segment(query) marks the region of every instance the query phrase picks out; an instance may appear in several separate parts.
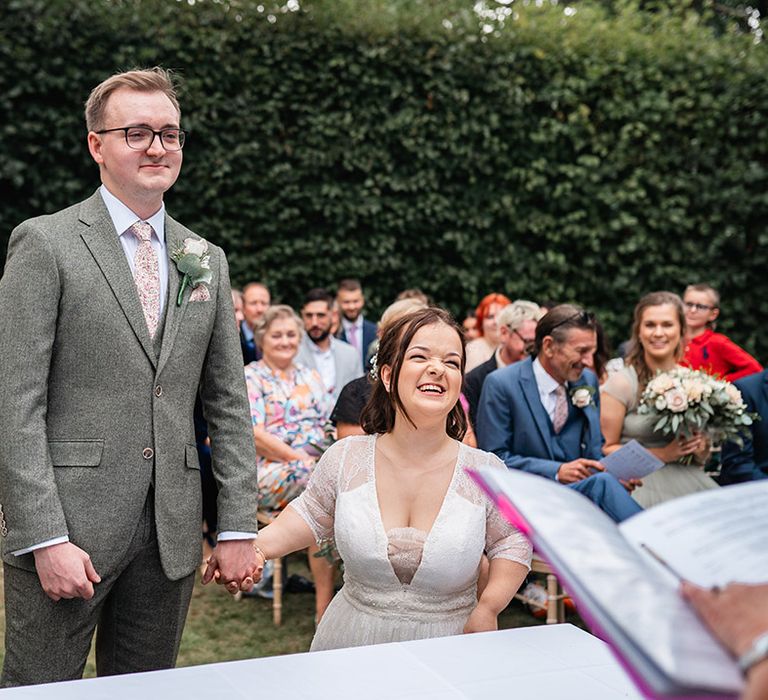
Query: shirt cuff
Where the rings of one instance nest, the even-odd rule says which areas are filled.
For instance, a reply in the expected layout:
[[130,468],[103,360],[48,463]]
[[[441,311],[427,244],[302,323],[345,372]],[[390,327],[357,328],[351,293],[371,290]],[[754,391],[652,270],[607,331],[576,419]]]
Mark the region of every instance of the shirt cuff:
[[238,540],[255,539],[258,537],[257,533],[237,531],[223,531],[219,533],[218,532],[217,541]]
[[67,542],[69,542],[68,535],[63,535],[31,546],[24,549],[18,550],[11,552],[15,556],[20,556],[24,554],[30,553],[36,550],[55,545]]

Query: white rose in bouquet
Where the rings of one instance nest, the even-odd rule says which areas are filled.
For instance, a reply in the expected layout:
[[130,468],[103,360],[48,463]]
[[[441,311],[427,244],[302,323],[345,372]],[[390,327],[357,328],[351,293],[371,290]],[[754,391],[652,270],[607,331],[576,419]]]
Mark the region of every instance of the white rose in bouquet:
[[665,392],[664,396],[668,409],[674,413],[683,413],[688,407],[688,400],[685,394],[682,390],[675,388]]

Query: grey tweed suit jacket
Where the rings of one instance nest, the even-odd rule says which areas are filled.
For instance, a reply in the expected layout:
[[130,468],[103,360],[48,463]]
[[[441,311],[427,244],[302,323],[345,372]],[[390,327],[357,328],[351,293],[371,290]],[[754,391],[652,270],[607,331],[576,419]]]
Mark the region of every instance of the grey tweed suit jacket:
[[[114,571],[124,557],[142,512],[150,485],[154,483],[155,520],[161,561],[167,577],[175,580],[191,573],[200,562],[201,490],[192,411],[199,388],[212,442],[213,468],[219,487],[219,529],[256,532],[257,487],[256,462],[237,328],[234,319],[226,259],[221,249],[209,244],[212,279],[208,301],[191,301],[188,288],[179,307],[175,304],[182,276],[170,261],[167,308],[159,356],[149,335],[128,262],[99,192],[85,201],[58,213],[25,221],[12,234],[0,290],[0,497],[4,519],[3,558],[6,563],[33,570],[33,555],[14,556],[13,552],[64,534],[88,553],[101,576]],[[168,252],[180,247],[186,237],[200,238],[167,216],[165,232]]]

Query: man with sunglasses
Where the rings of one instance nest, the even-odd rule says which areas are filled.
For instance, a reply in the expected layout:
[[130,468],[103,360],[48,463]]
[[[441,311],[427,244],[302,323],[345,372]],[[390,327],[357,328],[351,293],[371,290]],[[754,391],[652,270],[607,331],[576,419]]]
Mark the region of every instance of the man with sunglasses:
[[596,332],[594,316],[575,306],[563,304],[552,308],[538,323],[535,336],[535,356],[491,373],[486,380],[481,394],[476,431],[480,448],[496,453],[509,468],[515,468],[557,481],[585,495],[619,523],[642,509],[628,493],[637,483],[622,484],[601,465],[603,437],[600,431],[598,381],[586,364],[596,349]]
[[472,426],[476,430],[477,411],[483,385],[487,376],[494,371],[525,359],[532,351],[535,344],[535,334],[537,321],[544,315],[544,311],[535,302],[519,299],[504,307],[496,317],[499,336],[499,345],[491,358],[469,372],[464,379],[463,392],[469,406],[469,415]]
[[0,527],[3,546],[6,618],[5,656],[1,686],[12,686],[80,678],[97,625],[96,662],[98,675],[145,671],[174,666],[201,551],[201,491],[192,413],[198,394],[210,429],[213,471],[218,485],[219,541],[206,572],[234,593],[258,580],[264,561],[252,540],[256,531],[257,484],[254,447],[226,261],[221,249],[211,246],[166,214],[162,197],[179,176],[185,137],[174,86],[167,72],[159,68],[114,75],[95,88],[85,105],[89,152],[99,167],[102,185],[90,198],[58,213],[25,221],[12,234],[0,290],[0,418],[7,438],[0,442]]

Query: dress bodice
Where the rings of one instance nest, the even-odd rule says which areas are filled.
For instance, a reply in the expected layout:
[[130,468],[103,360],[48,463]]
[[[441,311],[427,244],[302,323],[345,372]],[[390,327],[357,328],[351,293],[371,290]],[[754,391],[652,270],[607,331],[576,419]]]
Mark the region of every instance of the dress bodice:
[[492,558],[501,557],[529,565],[531,544],[512,526],[506,522],[465,471],[469,467],[492,465],[505,468],[495,456],[460,444],[452,479],[432,528],[427,534],[409,527],[384,530],[377,498],[374,467],[376,436],[357,436],[338,441],[323,455],[303,495],[290,504],[310,526],[319,540],[333,536],[344,565],[345,594],[363,606],[386,609],[405,615],[450,612],[476,604],[476,584],[480,560],[484,551]]

